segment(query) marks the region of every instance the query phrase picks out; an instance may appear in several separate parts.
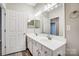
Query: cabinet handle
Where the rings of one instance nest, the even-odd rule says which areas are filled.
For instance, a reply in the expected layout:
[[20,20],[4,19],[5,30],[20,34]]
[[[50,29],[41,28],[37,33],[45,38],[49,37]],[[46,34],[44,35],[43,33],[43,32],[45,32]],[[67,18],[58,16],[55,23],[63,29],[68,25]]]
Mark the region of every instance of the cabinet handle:
[[45,55],[47,52],[48,51],[45,51]]
[[40,54],[40,52],[37,53]]
[[38,55],[40,55],[40,52],[38,52]]

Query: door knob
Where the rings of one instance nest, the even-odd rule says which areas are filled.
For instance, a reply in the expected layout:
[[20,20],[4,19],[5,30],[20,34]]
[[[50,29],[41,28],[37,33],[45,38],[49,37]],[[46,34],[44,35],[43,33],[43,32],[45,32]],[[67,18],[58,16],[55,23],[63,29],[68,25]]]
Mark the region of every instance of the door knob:
[[58,54],[58,56],[61,56],[61,54]]

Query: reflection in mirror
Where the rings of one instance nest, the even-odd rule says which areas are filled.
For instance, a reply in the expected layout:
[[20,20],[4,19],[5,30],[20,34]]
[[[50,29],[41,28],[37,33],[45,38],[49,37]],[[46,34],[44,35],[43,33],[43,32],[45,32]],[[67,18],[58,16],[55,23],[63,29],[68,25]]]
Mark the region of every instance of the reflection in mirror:
[[[43,33],[51,35],[50,34],[52,35],[63,36],[65,37],[65,19],[64,15],[65,17],[64,12],[64,4],[62,3],[54,3],[56,4],[50,3],[42,3],[44,4],[39,4],[34,8],[36,8],[35,11],[34,15],[32,19],[33,20],[28,21],[27,25],[29,29],[30,28],[35,28],[33,29],[35,33],[35,30],[37,32],[41,31],[39,32]],[[38,19],[39,19],[39,20],[38,21]]]
[[54,35],[59,35],[59,17],[54,17],[56,18],[52,18],[50,21],[50,33]]
[[40,20],[30,20],[27,24],[28,28],[40,28]]

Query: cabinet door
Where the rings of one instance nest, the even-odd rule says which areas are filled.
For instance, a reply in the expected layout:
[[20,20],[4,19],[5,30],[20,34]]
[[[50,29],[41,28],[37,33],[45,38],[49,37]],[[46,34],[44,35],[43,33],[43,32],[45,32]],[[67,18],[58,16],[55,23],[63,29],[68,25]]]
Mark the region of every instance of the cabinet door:
[[65,45],[59,48],[52,52],[54,53],[51,55],[56,56],[65,56]]
[[42,46],[41,55],[44,56],[51,56],[52,51],[46,47],[44,46]]
[[33,56],[40,56],[41,54],[41,46],[38,42],[34,41],[33,42]]
[[32,45],[32,39],[28,37],[27,40],[28,49],[29,49],[32,54],[32,47],[33,43]]
[[29,50],[29,46],[30,44],[29,43],[30,39],[31,38],[27,37],[27,46]]

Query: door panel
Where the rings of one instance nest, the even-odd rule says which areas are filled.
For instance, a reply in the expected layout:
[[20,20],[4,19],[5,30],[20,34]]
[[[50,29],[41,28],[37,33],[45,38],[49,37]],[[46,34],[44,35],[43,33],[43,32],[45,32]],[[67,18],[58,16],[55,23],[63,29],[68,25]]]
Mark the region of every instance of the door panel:
[[33,41],[33,56],[38,56],[38,51],[37,42]]
[[21,51],[26,49],[25,42],[25,37],[24,33],[25,33],[24,25],[25,21],[24,23],[24,18],[22,13],[9,10],[7,10],[6,17],[6,54],[12,53],[15,52]]

